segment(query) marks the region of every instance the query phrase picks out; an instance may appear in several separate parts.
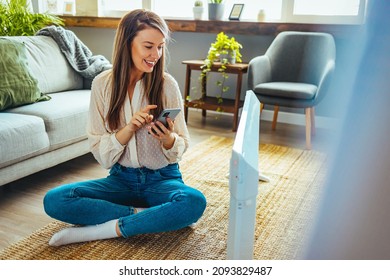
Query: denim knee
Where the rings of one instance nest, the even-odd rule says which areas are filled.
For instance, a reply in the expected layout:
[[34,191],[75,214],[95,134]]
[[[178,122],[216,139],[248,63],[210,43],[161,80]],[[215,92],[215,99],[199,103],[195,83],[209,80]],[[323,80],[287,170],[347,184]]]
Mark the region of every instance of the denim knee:
[[207,204],[205,196],[200,191],[196,190],[195,194],[192,195],[192,203],[195,207],[194,212],[194,216],[195,216],[197,220],[202,216],[205,210]]
[[60,198],[58,191],[56,189],[52,189],[47,192],[43,199],[43,203],[44,209],[47,215],[55,219],[59,219],[59,217],[58,212],[61,211],[61,207]]
[[186,218],[188,225],[192,223],[194,223],[199,220],[199,219],[203,214],[205,210],[207,202],[205,197],[201,192],[197,190],[192,188],[188,188],[188,190],[181,193],[177,199],[177,200],[181,202],[181,211],[186,214],[181,217],[186,217]]

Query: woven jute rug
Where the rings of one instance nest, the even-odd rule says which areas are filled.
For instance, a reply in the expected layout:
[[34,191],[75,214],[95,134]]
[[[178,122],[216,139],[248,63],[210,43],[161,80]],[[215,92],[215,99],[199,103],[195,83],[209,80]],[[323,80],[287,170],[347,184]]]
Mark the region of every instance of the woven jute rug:
[[[0,259],[49,260],[97,260],[101,259],[112,260],[132,259],[137,260],[226,260],[227,237],[229,214],[229,182],[227,176],[229,168],[233,139],[218,137],[211,138],[191,148],[186,154],[180,164],[184,179],[188,185],[198,188],[205,194],[208,203],[204,214],[194,228],[186,228],[172,232],[134,236],[126,239],[121,238],[55,247],[48,246],[48,241],[55,232],[70,225],[59,222],[53,222],[17,243],[0,252]],[[254,259],[279,260],[300,259],[306,238],[313,223],[326,173],[326,156],[320,152],[303,150],[267,144],[260,144],[259,166],[262,172],[270,178],[270,183],[259,182],[259,194],[257,200],[257,211],[254,250]]]

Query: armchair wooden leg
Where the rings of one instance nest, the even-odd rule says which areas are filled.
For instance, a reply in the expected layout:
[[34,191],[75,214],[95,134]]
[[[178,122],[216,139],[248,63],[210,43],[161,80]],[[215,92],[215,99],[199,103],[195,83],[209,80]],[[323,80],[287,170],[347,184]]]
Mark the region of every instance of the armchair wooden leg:
[[311,150],[311,116],[311,108],[307,108],[305,109],[306,123],[306,148],[309,150]]
[[260,103],[260,113],[261,115],[263,108],[264,110],[264,104],[262,103]]
[[310,111],[312,113],[310,114],[311,120],[311,134],[314,136],[316,134],[315,119],[315,107],[312,107]]
[[275,130],[276,128],[277,117],[278,117],[279,106],[274,106],[274,112],[272,126],[272,130]]

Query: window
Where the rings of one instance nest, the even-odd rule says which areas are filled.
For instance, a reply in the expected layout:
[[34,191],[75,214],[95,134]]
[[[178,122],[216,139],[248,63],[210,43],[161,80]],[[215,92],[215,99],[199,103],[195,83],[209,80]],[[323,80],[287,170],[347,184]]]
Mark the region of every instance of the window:
[[[153,4],[153,10],[163,17],[176,18],[193,18],[193,15],[192,8],[194,4],[195,0],[182,0],[178,1],[168,0],[155,0]],[[204,2],[204,6],[207,6],[205,1],[202,2]],[[207,17],[203,16],[205,20]]]
[[[367,0],[225,0],[225,17],[227,20],[233,4],[245,4],[241,17],[241,21],[256,21],[258,12],[264,9],[266,16],[265,21],[276,22],[317,23],[342,24],[358,24],[364,22],[365,9]],[[133,0],[129,1],[121,0],[99,0],[101,16],[122,16],[126,11],[137,8],[144,8],[154,10],[160,15],[166,18],[182,18],[193,19],[192,8],[194,4],[194,0]],[[208,12],[207,7],[208,0],[203,0],[205,11],[203,18],[207,19]]]
[[338,0],[316,1],[319,2],[317,5],[310,5],[312,2],[312,0],[294,0],[294,14],[309,15],[332,16],[332,15],[339,16],[354,16],[358,15],[359,9],[359,0],[346,0],[342,1]]
[[135,9],[142,8],[143,6],[142,0],[133,0],[129,1],[119,0],[98,0],[98,14],[99,16],[108,17],[121,17],[130,10]]
[[308,23],[313,23],[356,24],[363,23],[365,14],[366,0],[287,0],[293,2],[292,11],[291,13],[287,12],[287,16],[286,21]]

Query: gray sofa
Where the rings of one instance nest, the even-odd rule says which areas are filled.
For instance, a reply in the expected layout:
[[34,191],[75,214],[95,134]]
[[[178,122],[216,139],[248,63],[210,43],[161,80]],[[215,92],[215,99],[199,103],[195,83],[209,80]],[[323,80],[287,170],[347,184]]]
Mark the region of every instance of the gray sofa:
[[71,65],[55,40],[49,36],[25,36],[23,37],[6,37],[7,40],[14,40],[22,43],[26,48],[26,54],[29,69],[38,82],[39,91],[51,97],[49,101],[42,101],[6,109],[0,112],[0,186],[34,173],[64,162],[89,152],[86,131],[86,126],[90,97],[90,86],[92,79],[83,78]]

